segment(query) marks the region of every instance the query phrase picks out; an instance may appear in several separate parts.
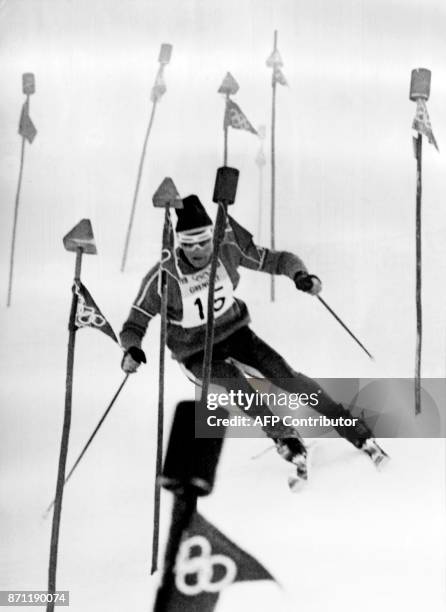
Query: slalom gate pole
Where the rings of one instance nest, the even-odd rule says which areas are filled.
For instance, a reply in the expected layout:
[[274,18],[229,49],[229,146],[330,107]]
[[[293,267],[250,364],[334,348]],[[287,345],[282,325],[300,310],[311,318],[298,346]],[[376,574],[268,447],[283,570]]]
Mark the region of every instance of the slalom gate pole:
[[422,135],[418,134],[415,144],[416,156],[416,249],[416,343],[415,366],[415,386],[414,390],[415,396],[415,414],[421,414],[421,372],[422,350],[422,335],[423,331],[422,324]]
[[9,307],[11,303],[14,268],[14,263],[15,247],[17,227],[18,215],[23,174],[26,142],[25,136],[22,136],[21,146],[20,163],[18,182],[15,200],[14,214],[10,253],[10,259],[9,274],[7,298],[7,307]]
[[263,210],[263,167],[259,165],[259,174],[258,189],[259,193],[258,208],[258,231],[257,236],[258,244],[262,244],[261,235],[262,237],[263,214],[262,216]]
[[433,144],[438,151],[438,146],[434,136],[426,104],[430,96],[431,71],[425,68],[412,69],[409,93],[409,99],[416,103],[416,114],[411,127],[417,132],[417,137],[413,137],[414,153],[416,160],[416,203],[415,226],[416,268],[415,272],[416,280],[415,300],[416,312],[416,337],[415,358],[414,391],[415,415],[420,414],[422,409],[421,400],[421,375],[423,334],[422,313],[422,153],[423,135],[425,135],[429,143]]
[[164,612],[183,609],[180,605],[176,596],[179,592],[175,582],[177,574],[175,570],[182,539],[189,528],[195,514],[198,497],[210,495],[214,487],[219,460],[225,436],[214,439],[196,437],[194,416],[195,400],[177,403],[171,426],[162,475],[163,488],[175,494],[168,537],[165,550],[163,571],[154,606],[155,612]]
[[374,358],[370,353],[347,326],[334,311],[327,303],[324,299],[319,296],[316,296],[319,301],[341,325],[354,340],[363,350],[368,356],[372,361]]
[[172,224],[170,214],[170,208],[184,208],[178,192],[171,178],[166,177],[153,196],[152,200],[155,207],[164,208],[164,220],[159,275],[159,292],[161,299],[160,351],[159,364],[158,399],[157,443],[154,491],[154,517],[153,522],[152,545],[151,574],[155,573],[158,568],[161,492],[160,478],[162,469],[163,436],[164,424],[164,398],[165,360],[167,328],[168,285],[167,280],[168,276],[164,267],[171,256],[170,246],[174,248],[170,243],[171,238]]
[[202,377],[202,402],[206,403],[210,383],[214,333],[214,307],[215,285],[216,274],[218,262],[218,255],[221,243],[224,236],[227,210],[225,204],[219,203],[214,232],[213,243],[213,248],[209,278],[207,309],[207,320],[204,351]]
[[[224,121],[224,151],[223,166],[227,166],[228,156],[228,127],[229,127],[226,123],[226,121]],[[230,93],[226,92],[225,111],[225,117],[226,115],[226,109],[228,104],[229,98],[229,94]]]
[[228,72],[225,76],[217,92],[225,96],[225,108],[223,125],[224,137],[223,166],[227,166],[228,156],[228,128],[231,123],[228,116],[228,107],[230,100],[230,95],[234,94],[238,91],[239,87],[238,83],[234,78],[231,73]]
[[263,147],[263,141],[265,137],[265,126],[261,125],[258,129],[258,134],[260,145],[255,161],[259,171],[258,184],[258,219],[257,240],[260,245],[262,242],[263,210],[263,191],[264,185],[263,174],[263,170],[266,163]]
[[[64,486],[68,482],[73,473],[82,459],[97,433],[110,411],[121,391],[128,379],[129,374],[126,375],[121,383],[112,399],[95,428],[69,472],[64,481]],[[53,500],[47,509],[45,513],[44,518],[46,518],[48,514],[54,505],[55,501]]]
[[164,423],[164,390],[165,368],[165,356],[167,325],[167,275],[163,267],[163,259],[168,238],[170,221],[169,214],[169,209],[166,205],[163,233],[163,243],[160,267],[161,322],[160,331],[160,348],[159,369],[158,390],[159,388],[158,401],[157,444],[154,492],[154,518],[152,542],[152,551],[151,574],[155,573],[158,568],[159,535],[160,523],[160,488],[159,477],[161,473],[162,467],[163,435]]
[[153,612],[168,612],[169,608],[168,602],[174,588],[175,575],[174,570],[177,556],[184,531],[188,527],[196,509],[197,503],[197,495],[190,488],[182,495],[174,495],[174,500],[171,518],[171,525],[164,558],[163,577],[162,582],[158,590],[153,610]]
[[236,169],[224,166],[217,170],[217,175],[214,190],[213,201],[218,204],[218,210],[215,224],[213,242],[213,248],[209,278],[207,309],[207,318],[202,375],[202,394],[201,398],[202,410],[206,410],[207,400],[211,376],[214,333],[214,306],[215,284],[218,261],[218,257],[220,246],[225,234],[227,213],[227,208],[229,204],[233,204],[235,200],[239,173]]
[[26,97],[22,109],[19,125],[19,133],[22,137],[20,159],[19,174],[15,199],[12,234],[11,239],[9,272],[7,298],[7,308],[11,303],[14,269],[15,248],[20,198],[23,176],[26,142],[27,138],[31,144],[37,132],[33,123],[29,116],[30,102],[30,96],[35,93],[35,77],[33,73],[24,73],[22,76],[22,90]]
[[157,104],[157,100],[155,100],[152,105],[150,117],[144,140],[142,151],[140,158],[136,182],[131,208],[128,226],[125,241],[120,271],[124,272],[126,264],[128,253],[131,233],[132,231],[137,201],[138,197],[144,162],[146,154],[147,145],[153,123]]
[[[275,146],[276,116],[276,94],[277,82],[273,75],[272,84],[272,100],[271,123],[271,202],[270,225],[271,236],[270,237],[270,244],[271,250],[275,250],[275,211],[276,169]],[[275,302],[275,276],[271,274],[271,286],[270,293],[272,302]],[[274,53],[277,49],[277,31],[274,31]]]
[[[56,578],[58,549],[62,502],[65,478],[66,462],[68,450],[71,421],[75,341],[77,328],[78,293],[73,287],[71,307],[68,328],[69,332],[67,356],[64,416],[63,422],[54,505],[50,547],[50,554],[48,574],[48,593],[56,593]],[[66,250],[76,253],[74,280],[74,285],[81,282],[80,278],[83,254],[97,254],[95,242],[90,220],[82,219],[63,239],[63,243]],[[47,602],[46,612],[54,612],[55,601]]]
[[144,142],[139,164],[135,189],[131,209],[121,264],[121,272],[124,272],[126,264],[128,253],[131,233],[133,225],[143,168],[147,146],[153,123],[157,104],[160,99],[165,92],[166,88],[163,78],[164,68],[170,61],[172,50],[172,45],[163,43],[161,46],[158,61],[160,65],[151,92],[152,107],[149,121],[145,136]]
[[[69,333],[67,359],[65,403],[64,417],[60,450],[52,526],[50,549],[50,554],[48,576],[48,592],[53,594],[56,590],[56,577],[59,536],[66,463],[68,449],[71,419],[73,376],[75,341],[77,327],[75,323],[78,299],[77,293],[73,292],[69,322]],[[74,280],[80,281],[80,277],[82,261],[83,249],[79,246],[76,252],[76,256]],[[54,601],[47,602],[47,612],[54,612]]]

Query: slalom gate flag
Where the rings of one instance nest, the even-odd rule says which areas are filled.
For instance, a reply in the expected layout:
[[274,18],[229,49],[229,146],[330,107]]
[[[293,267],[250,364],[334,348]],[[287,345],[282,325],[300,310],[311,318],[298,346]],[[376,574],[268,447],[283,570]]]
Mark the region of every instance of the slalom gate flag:
[[419,98],[417,101],[416,114],[412,124],[412,128],[417,131],[417,132],[426,136],[429,143],[434,145],[438,152],[439,149],[437,143],[433,134],[432,128],[425,100]]
[[91,327],[98,329],[107,335],[113,340],[118,343],[117,338],[112,328],[94,301],[92,297],[84,285],[76,279],[73,286],[73,292],[78,296],[77,308],[75,320],[76,328]]
[[163,66],[161,66],[157,74],[154,85],[151,91],[151,101],[153,102],[158,101],[167,90],[164,79],[163,72]]
[[246,250],[253,242],[253,235],[236,221],[236,220],[228,214],[227,221],[228,230],[232,230],[236,241],[242,250]]
[[[172,219],[170,213],[168,215],[168,220],[167,237],[164,236],[164,228],[163,231],[163,245],[159,267],[160,271],[167,270],[166,264],[170,260],[175,258],[175,233],[173,228]],[[161,298],[162,294],[162,276],[161,272],[158,276],[158,294]],[[164,239],[166,241],[164,244]]]
[[221,592],[235,582],[266,580],[276,581],[271,574],[255,559],[230,540],[199,514],[195,513],[190,525],[183,534],[176,561],[174,585],[166,606],[166,612],[210,612],[214,610]]
[[29,115],[29,104],[28,100],[24,102],[21,113],[19,124],[19,128],[18,132],[22,137],[26,138],[31,145],[37,133],[37,130],[34,125]]
[[278,83],[281,85],[285,86],[289,85],[282,71],[279,66],[274,66],[273,73],[273,81],[274,83]]
[[168,220],[168,230],[166,243],[162,250],[162,255],[161,259],[160,264],[161,269],[166,269],[166,264],[170,259],[175,257],[175,233],[173,227],[171,215],[169,213]]
[[237,104],[228,97],[226,104],[225,114],[224,119],[224,128],[227,128],[229,126],[238,129],[246,130],[254,134],[257,134],[257,132],[248,120]]
[[283,61],[280,54],[278,50],[276,48],[271,54],[266,61],[266,65],[269,67],[278,67],[283,66]]

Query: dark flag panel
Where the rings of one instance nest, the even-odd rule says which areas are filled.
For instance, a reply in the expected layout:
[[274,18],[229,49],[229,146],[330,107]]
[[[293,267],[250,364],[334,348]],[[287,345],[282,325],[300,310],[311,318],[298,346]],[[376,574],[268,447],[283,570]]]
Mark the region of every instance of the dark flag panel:
[[417,101],[416,113],[415,117],[413,121],[412,128],[419,133],[425,135],[427,138],[429,143],[434,145],[438,152],[439,149],[436,140],[433,134],[432,127],[429,116],[425,100],[419,98]]
[[155,608],[160,612],[212,612],[216,607],[220,593],[235,582],[266,580],[275,580],[273,576],[253,557],[234,543],[196,511],[189,526],[183,533],[176,561],[174,572],[174,578],[171,582],[169,591],[165,593],[162,607]]
[[19,128],[18,133],[23,137],[31,144],[37,134],[37,130],[29,115],[29,101],[27,100],[23,103],[19,124]]
[[254,134],[257,134],[257,132],[254,128],[238,105],[229,98],[227,100],[225,113],[224,120],[224,128],[231,127],[236,129],[240,129],[248,131]]
[[77,296],[77,307],[75,321],[76,328],[89,327],[95,328],[104,333],[113,340],[118,343],[117,338],[112,328],[93,299],[91,295],[84,285],[79,280],[75,280],[73,287],[73,291]]
[[273,78],[274,82],[278,83],[281,85],[285,86],[289,85],[280,67],[276,66],[275,66],[273,70]]

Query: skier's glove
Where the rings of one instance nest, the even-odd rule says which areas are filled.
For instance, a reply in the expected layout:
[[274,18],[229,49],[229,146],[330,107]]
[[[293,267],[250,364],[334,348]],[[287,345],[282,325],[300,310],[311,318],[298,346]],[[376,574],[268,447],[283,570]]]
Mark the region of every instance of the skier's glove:
[[136,372],[139,367],[141,363],[146,363],[146,357],[144,351],[138,347],[133,346],[125,351],[121,364],[122,370],[127,373],[132,373]]
[[312,295],[316,295],[320,293],[322,286],[321,280],[315,275],[309,274],[303,271],[298,271],[294,277],[294,281],[297,289],[308,293]]

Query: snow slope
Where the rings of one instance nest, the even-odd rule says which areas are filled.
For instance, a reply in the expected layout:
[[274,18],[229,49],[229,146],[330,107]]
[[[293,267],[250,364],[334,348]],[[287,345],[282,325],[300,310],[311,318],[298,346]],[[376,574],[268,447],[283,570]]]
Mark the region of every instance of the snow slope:
[[[200,511],[233,540],[250,552],[274,574],[283,589],[270,584],[236,585],[221,598],[220,610],[244,610],[248,604],[262,610],[331,609],[345,612],[377,609],[414,611],[425,605],[433,612],[444,608],[445,531],[444,440],[386,440],[382,442],[393,458],[385,473],[377,473],[367,458],[340,439],[312,439],[310,484],[301,494],[291,495],[285,482],[290,468],[272,451],[253,461],[252,456],[269,446],[268,440],[226,440],[214,494],[200,502]],[[157,395],[156,332],[153,328],[146,347],[151,358],[148,366],[130,380],[100,433],[65,490],[58,570],[58,588],[70,589],[73,612],[149,610],[158,578],[149,576]],[[2,537],[4,552],[1,564],[0,588],[45,588],[51,523],[41,517],[54,492],[63,405],[66,334],[64,330],[69,299],[53,299],[50,304],[36,296],[32,318],[26,316],[22,305],[4,315],[1,367],[4,374],[2,426]],[[69,465],[73,462],[121,380],[119,349],[105,336],[87,328],[77,334],[75,383]],[[178,399],[193,398],[193,386],[183,377],[174,361],[168,361],[166,382],[168,422]],[[278,326],[272,331],[286,356],[293,353],[289,327]],[[170,493],[163,494],[162,531],[164,541],[169,520]],[[274,312],[284,314],[280,306],[256,305],[255,310],[267,319]],[[93,293],[105,313],[113,310],[113,303],[99,300],[100,287]]]

